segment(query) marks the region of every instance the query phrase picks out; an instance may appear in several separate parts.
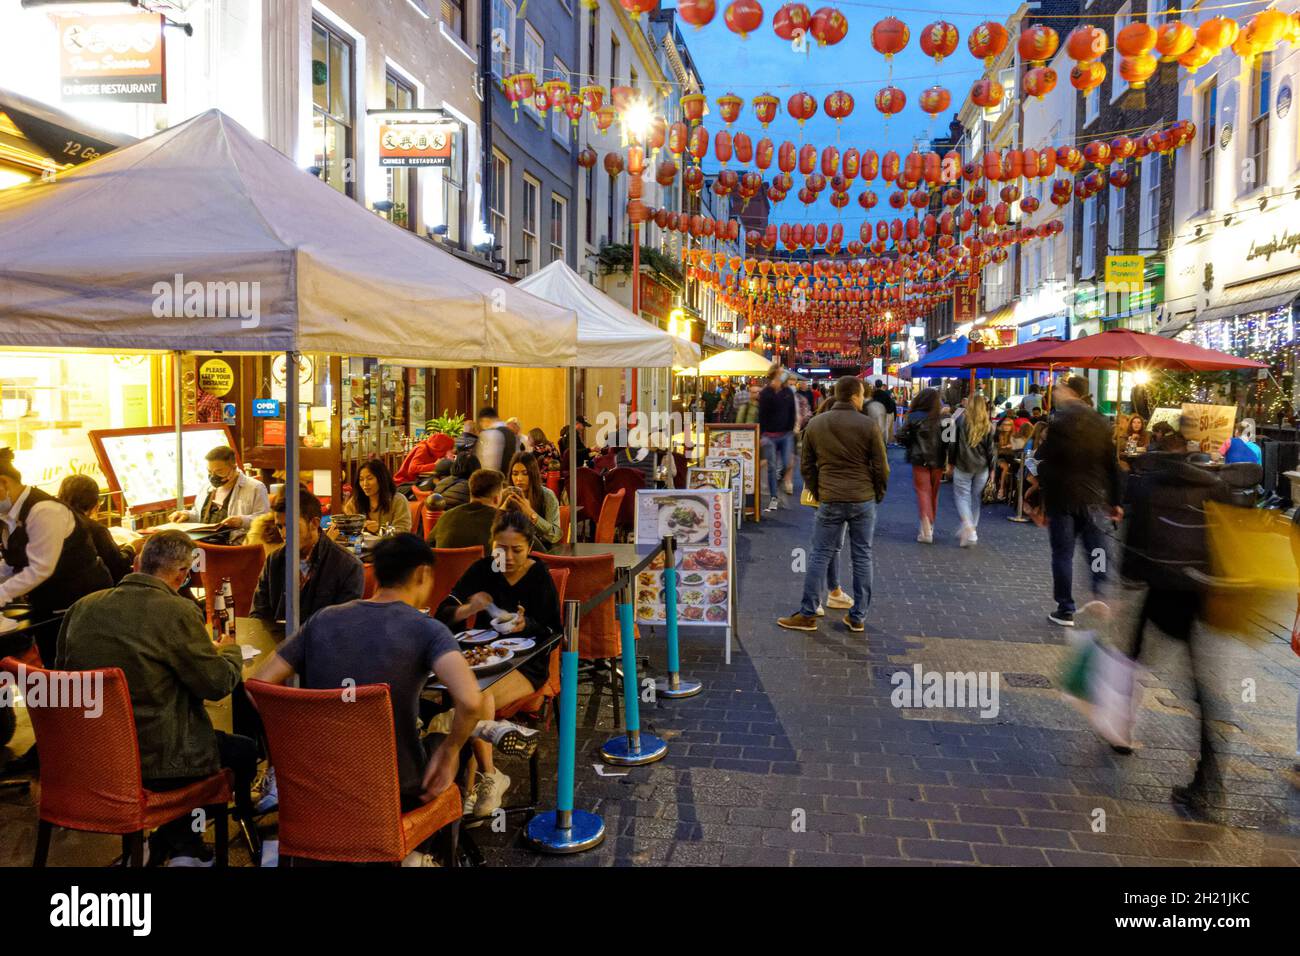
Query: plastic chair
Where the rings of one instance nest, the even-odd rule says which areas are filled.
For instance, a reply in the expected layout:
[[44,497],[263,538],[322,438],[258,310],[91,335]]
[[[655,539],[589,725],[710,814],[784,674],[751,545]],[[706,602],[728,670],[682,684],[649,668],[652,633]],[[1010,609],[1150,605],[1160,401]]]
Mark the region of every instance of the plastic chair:
[[614,543],[615,533],[618,519],[623,502],[626,497],[626,491],[620,490],[607,495],[602,503],[594,534],[594,542],[609,544]]
[[586,467],[582,467],[578,470],[576,503],[579,508],[579,521],[595,521],[605,494],[604,482],[602,476],[596,470]]
[[471,547],[451,549],[432,549],[435,557],[433,586],[430,598],[430,608],[435,610],[450,593],[452,589],[472,564],[484,557],[483,548],[472,546]]
[[306,690],[250,680],[244,684],[264,724],[269,757],[276,770],[280,860],[291,862],[295,858],[348,862],[399,862],[435,833],[450,825],[451,863],[455,862],[462,806],[459,788],[454,783],[431,801],[407,813],[401,809],[393,712],[387,685],[360,685],[346,701],[338,690]]
[[363,563],[364,580],[363,589],[363,600],[367,600],[371,598],[377,589],[377,584],[372,563]]
[[204,570],[200,576],[204,588],[207,619],[211,625],[214,618],[214,600],[223,578],[230,577],[234,602],[234,613],[236,617],[246,617],[250,614],[256,589],[266,558],[265,549],[259,544],[231,546],[215,545],[202,542],[194,542],[203,554]]
[[[536,553],[536,557],[552,570],[568,570],[569,574],[566,583],[567,599],[583,602],[614,582],[614,555],[600,555],[573,557]],[[579,658],[585,660],[601,660],[616,657],[621,653],[620,634],[616,616],[614,598],[610,597],[579,619]]]
[[411,526],[412,530],[421,527],[423,510],[422,505],[422,498],[414,497],[408,502],[411,519]]
[[571,542],[571,525],[570,518],[571,510],[569,505],[562,505],[559,509],[559,519],[561,527],[561,536],[560,543],[567,544]]
[[[233,777],[228,769],[173,791],[151,791],[143,788],[139,745],[129,692],[122,669],[110,668],[86,671],[52,671],[27,665],[27,675],[42,678],[49,687],[87,680],[102,680],[101,712],[93,718],[81,707],[32,707],[28,709],[40,752],[40,797],[38,834],[33,867],[45,867],[54,827],[122,835],[123,857],[135,866],[143,865],[144,833],[203,807],[212,815],[215,825],[216,866],[225,867],[228,861],[228,804],[232,796]],[[17,676],[20,662],[11,656],[0,662],[0,668]]]
[[606,494],[620,490],[626,492],[617,517],[617,528],[632,530],[635,520],[636,492],[646,487],[646,477],[643,472],[631,467],[622,466],[613,469],[605,475]]

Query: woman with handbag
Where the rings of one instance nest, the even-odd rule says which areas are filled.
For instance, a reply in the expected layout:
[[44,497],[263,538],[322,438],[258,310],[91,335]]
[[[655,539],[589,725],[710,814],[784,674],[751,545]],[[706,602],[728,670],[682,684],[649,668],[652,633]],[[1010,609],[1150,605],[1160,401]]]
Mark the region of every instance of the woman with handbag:
[[911,466],[921,525],[916,541],[923,543],[933,543],[933,527],[936,515],[939,490],[947,461],[947,446],[942,439],[941,401],[938,391],[927,387],[918,394],[907,416],[903,437],[907,461]]
[[969,400],[965,412],[957,419],[954,438],[949,444],[948,449],[953,471],[952,482],[956,507],[961,523],[958,535],[960,547],[970,547],[977,543],[977,532],[982,502],[992,489],[991,476],[996,457],[993,435],[986,401],[982,395],[975,395]]

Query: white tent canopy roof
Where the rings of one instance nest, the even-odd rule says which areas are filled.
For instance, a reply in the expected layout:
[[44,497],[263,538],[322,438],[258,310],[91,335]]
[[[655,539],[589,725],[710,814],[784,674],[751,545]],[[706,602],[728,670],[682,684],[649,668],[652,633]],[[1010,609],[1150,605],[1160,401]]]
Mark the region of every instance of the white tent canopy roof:
[[765,376],[773,364],[772,360],[766,358],[750,350],[732,349],[715,354],[702,361],[697,369],[689,369],[678,374],[710,376]]
[[700,349],[694,343],[656,328],[586,281],[565,263],[558,260],[521,281],[515,286],[564,309],[573,309],[578,318],[578,363],[579,367],[616,368],[692,367],[700,363]]
[[571,310],[554,306],[380,218],[303,170],[216,109],[57,177],[0,192],[0,347],[259,352],[316,351],[443,365],[571,366],[577,362],[577,319]]

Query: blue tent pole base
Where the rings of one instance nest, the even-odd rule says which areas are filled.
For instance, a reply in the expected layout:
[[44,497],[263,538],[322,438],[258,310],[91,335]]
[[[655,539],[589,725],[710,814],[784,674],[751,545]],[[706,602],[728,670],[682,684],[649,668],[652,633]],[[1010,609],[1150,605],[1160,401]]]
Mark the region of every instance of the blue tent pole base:
[[603,841],[605,834],[605,826],[600,816],[581,810],[574,810],[569,813],[568,827],[560,828],[559,811],[547,811],[536,815],[527,824],[523,837],[529,847],[539,852],[557,855],[564,855],[578,853],[595,847]]
[[688,698],[698,695],[702,690],[702,684],[696,681],[684,680],[677,675],[669,675],[669,677],[657,679],[655,683],[657,697],[671,700]]
[[601,754],[603,760],[613,765],[624,766],[639,766],[655,762],[664,758],[667,754],[668,748],[666,742],[654,735],[636,731],[613,738],[602,747]]

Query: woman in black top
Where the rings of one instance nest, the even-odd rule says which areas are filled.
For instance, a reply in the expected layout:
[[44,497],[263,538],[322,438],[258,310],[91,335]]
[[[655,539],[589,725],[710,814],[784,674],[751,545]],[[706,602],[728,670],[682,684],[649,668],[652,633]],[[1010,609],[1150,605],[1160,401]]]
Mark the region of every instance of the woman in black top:
[[78,521],[89,533],[99,556],[109,571],[113,584],[117,584],[124,576],[133,570],[135,554],[132,548],[118,545],[107,528],[96,520],[100,502],[101,491],[96,481],[88,475],[76,474],[66,477],[61,483],[57,497],[72,510]]
[[[490,626],[485,614],[490,605],[517,615],[515,629],[502,637],[542,639],[560,630],[560,609],[556,590],[548,568],[530,555],[533,537],[529,521],[519,510],[503,510],[494,522],[491,539],[492,557],[484,558],[471,565],[436,611],[436,617],[455,633],[464,630],[468,621],[479,613],[481,626]],[[546,683],[549,673],[549,654],[538,654],[482,692],[484,715],[491,714],[533,694]],[[492,744],[478,736],[472,740],[473,756],[469,770],[472,783],[469,798],[479,810],[499,802],[500,796],[509,788],[509,778],[494,769]],[[474,763],[479,764],[480,776],[474,777]]]
[[919,393],[907,416],[904,434],[906,449],[906,459],[911,466],[921,526],[916,540],[923,543],[933,543],[933,527],[936,516],[940,483],[947,463],[947,446],[943,440],[943,430],[940,395],[934,388],[926,388]]

